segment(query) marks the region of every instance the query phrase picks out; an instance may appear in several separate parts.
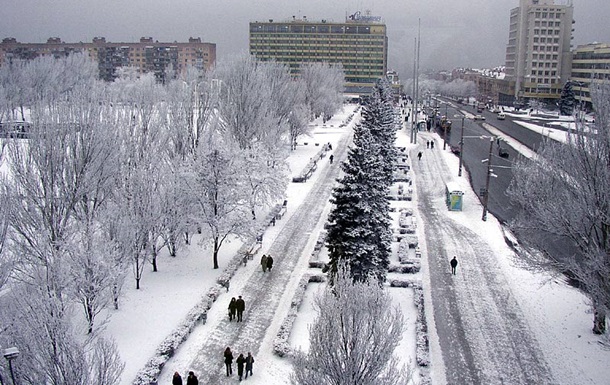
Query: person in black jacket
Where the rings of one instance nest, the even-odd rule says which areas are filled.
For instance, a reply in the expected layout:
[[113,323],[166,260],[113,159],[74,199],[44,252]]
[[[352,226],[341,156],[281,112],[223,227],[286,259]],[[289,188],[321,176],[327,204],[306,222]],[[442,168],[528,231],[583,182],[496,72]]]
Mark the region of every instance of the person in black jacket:
[[240,295],[239,297],[236,301],[237,321],[238,322],[242,322],[243,313],[245,309],[245,302]]
[[232,368],[233,356],[230,347],[227,347],[224,352],[224,361],[225,363],[227,376],[233,375],[232,374]]
[[236,359],[238,375],[240,382],[242,379],[243,373],[244,371],[245,357],[240,353],[237,359]]
[[172,378],[172,385],[183,385],[183,383],[182,378],[178,372],[175,372]]
[[458,264],[458,262],[455,255],[451,261],[450,260],[451,270],[452,274],[455,275],[456,273],[456,268]]
[[231,321],[236,318],[237,306],[235,297],[233,297],[230,302],[228,306],[229,316],[229,320]]
[[267,268],[270,272],[273,266],[273,262],[274,262],[272,257],[270,256],[272,255],[268,255],[267,258]]
[[198,385],[198,379],[195,375],[193,371],[189,371],[189,376],[188,374],[186,385]]

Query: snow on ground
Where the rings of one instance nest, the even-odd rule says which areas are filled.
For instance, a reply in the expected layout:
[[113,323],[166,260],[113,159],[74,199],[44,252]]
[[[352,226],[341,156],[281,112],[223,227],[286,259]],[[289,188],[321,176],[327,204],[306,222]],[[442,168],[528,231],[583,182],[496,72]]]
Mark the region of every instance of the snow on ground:
[[[457,180],[466,192],[463,211],[455,214],[452,219],[467,226],[483,236],[494,246],[499,265],[512,277],[512,291],[523,310],[545,353],[552,370],[558,379],[566,378],[565,384],[608,384],[610,376],[610,352],[599,343],[600,338],[591,334],[592,317],[584,295],[560,281],[544,274],[535,274],[517,267],[511,250],[505,245],[503,232],[499,223],[489,214],[486,227],[480,219],[482,209],[477,197],[468,184],[467,177]],[[233,242],[224,246],[219,257],[220,269],[212,269],[211,252],[194,243],[181,251],[175,259],[163,254],[159,259],[159,272],[144,271],[141,290],[135,290],[133,278],[127,277],[119,311],[110,310],[106,333],[116,340],[122,359],[127,363],[120,385],[130,385],[136,374],[153,354],[157,346],[185,316],[190,309],[210,287],[239,247],[239,242]],[[299,145],[289,158],[292,175],[298,174],[325,142],[333,143],[346,132],[337,128],[353,111],[354,106],[348,106],[324,126],[317,121],[311,137],[299,139]],[[246,380],[253,384],[277,385],[289,383],[290,366],[289,360],[279,358],[272,353],[273,336],[268,334],[261,347],[260,357],[255,357],[254,376]],[[415,341],[414,325],[416,314],[412,299],[412,293],[410,289],[390,288],[389,292],[408,320],[399,350],[404,361],[413,360]],[[309,284],[290,338],[290,346],[308,349],[307,328],[315,317],[311,305],[315,294],[323,288],[324,284]],[[443,362],[433,328],[430,333],[432,379],[437,383],[444,383]],[[287,191],[288,207],[287,216],[291,215],[292,209],[302,201],[309,190],[309,183],[291,183]],[[278,220],[276,226],[267,230],[260,255],[279,232],[284,220]],[[188,339],[182,349],[196,351],[196,347],[205,336],[205,330]],[[442,154],[451,169],[458,169],[458,158],[447,151]],[[239,269],[230,285],[237,285],[248,277],[246,269]],[[398,140],[399,145],[408,146],[408,133],[401,129]],[[226,306],[220,299],[214,306]],[[528,128],[547,129],[528,124]],[[160,384],[170,383],[161,378]],[[317,231],[323,230],[321,222]]]

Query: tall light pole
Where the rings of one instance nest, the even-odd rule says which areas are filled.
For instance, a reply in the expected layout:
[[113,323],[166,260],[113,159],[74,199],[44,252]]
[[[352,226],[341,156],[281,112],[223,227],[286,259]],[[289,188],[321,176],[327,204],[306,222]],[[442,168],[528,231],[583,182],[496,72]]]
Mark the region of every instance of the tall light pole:
[[5,349],[3,356],[7,359],[9,366],[9,370],[10,372],[13,385],[17,385],[14,374],[12,364],[12,360],[18,357],[20,353],[18,349],[16,347],[12,347]]
[[464,116],[462,116],[461,119],[461,124],[460,143],[459,166],[458,176],[462,176],[463,155],[464,134]]
[[487,161],[487,170],[486,183],[485,194],[483,198],[483,207],[482,220],[486,222],[487,216],[487,210],[489,195],[489,188],[491,173],[492,172],[491,165],[491,160],[493,148],[494,138],[490,136],[490,146],[489,155]]

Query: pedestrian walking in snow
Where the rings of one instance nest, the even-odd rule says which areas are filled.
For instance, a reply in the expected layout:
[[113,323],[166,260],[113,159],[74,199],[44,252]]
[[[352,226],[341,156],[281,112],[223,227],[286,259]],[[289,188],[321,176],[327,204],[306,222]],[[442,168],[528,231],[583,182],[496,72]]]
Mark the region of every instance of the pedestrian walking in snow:
[[329,158],[330,162],[330,164],[332,164],[334,159],[334,155],[332,153]]
[[273,262],[274,262],[272,257],[273,256],[269,255],[267,257],[267,268],[270,272],[271,271],[273,266]]
[[242,322],[243,313],[245,309],[245,302],[240,295],[236,302],[237,322]]
[[193,371],[189,371],[189,376],[188,374],[186,385],[197,385],[199,384],[198,379],[195,375]]
[[229,316],[229,320],[231,321],[235,319],[236,318],[237,308],[237,302],[235,297],[233,297],[230,301],[228,308]]
[[268,258],[264,253],[263,256],[261,258],[261,266],[264,274],[266,272],[267,268],[267,258]]
[[178,372],[175,372],[172,378],[172,385],[183,385],[183,383],[182,378]]
[[252,371],[253,367],[254,359],[250,352],[248,352],[246,357],[245,360],[245,376],[246,380],[249,374],[251,375],[253,374]]
[[245,360],[245,358],[241,352],[236,360],[237,366],[237,371],[239,379],[239,381],[241,381],[243,376]]
[[232,374],[232,369],[233,355],[231,351],[230,347],[227,347],[224,352],[224,361],[225,363],[227,376],[233,375]]
[[428,141],[426,143],[428,149],[430,146],[430,141]]
[[417,153],[419,154],[417,156],[419,161],[420,159],[421,161],[422,155],[423,155],[421,151]]
[[451,261],[450,260],[451,270],[452,274],[455,275],[456,273],[456,268],[458,264],[458,262],[455,255]]
[[433,139],[430,143],[430,148],[433,149],[434,149],[434,143]]

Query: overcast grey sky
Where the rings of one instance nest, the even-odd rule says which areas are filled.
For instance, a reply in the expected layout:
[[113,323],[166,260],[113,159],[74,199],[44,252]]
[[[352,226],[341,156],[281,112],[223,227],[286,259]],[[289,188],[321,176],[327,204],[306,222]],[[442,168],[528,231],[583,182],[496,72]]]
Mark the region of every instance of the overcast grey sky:
[[[503,65],[508,34],[509,10],[519,5],[517,0],[51,0],[0,0],[0,37],[13,37],[22,42],[45,42],[48,37],[59,37],[66,42],[91,41],[94,36],[105,36],[107,41],[120,42],[138,41],[141,36],[150,36],[159,41],[185,41],[192,36],[217,44],[217,54],[220,59],[234,53],[246,52],[248,48],[248,22],[272,19],[278,21],[305,16],[311,20],[325,20],[342,22],[347,14],[369,10],[374,14],[383,17],[387,25],[389,41],[389,67],[398,71],[403,78],[411,77],[414,39],[417,35],[418,18],[421,20],[421,69],[449,69],[457,67],[483,68]],[[610,0],[574,0],[574,46],[595,41],[610,43]]]

